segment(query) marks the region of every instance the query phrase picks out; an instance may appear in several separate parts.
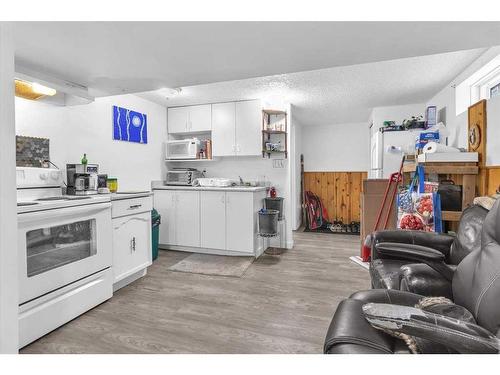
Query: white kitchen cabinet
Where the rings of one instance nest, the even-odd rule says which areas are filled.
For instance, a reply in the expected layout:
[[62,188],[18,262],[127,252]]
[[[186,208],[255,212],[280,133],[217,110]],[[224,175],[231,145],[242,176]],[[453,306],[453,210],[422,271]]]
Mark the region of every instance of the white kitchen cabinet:
[[160,236],[159,243],[163,245],[169,245],[193,247],[200,247],[200,191],[170,190],[155,190],[154,195],[154,207],[162,217],[159,232]]
[[127,216],[119,218],[113,220],[113,271],[115,283],[131,275],[148,267],[151,263],[151,212],[147,212],[139,214]]
[[201,105],[191,106],[187,107],[189,112],[188,127],[188,132],[204,132],[212,130],[211,108],[211,104]]
[[210,104],[201,105],[168,108],[167,112],[168,132],[170,134],[197,132],[206,132],[210,131],[212,127],[211,108]]
[[175,211],[176,219],[175,223],[176,227],[175,229],[176,235],[176,245],[180,246],[199,247],[200,245],[200,191],[176,191],[176,204]]
[[212,132],[213,156],[241,156],[260,155],[262,150],[261,131],[261,121],[262,119],[261,104],[259,100],[253,100],[251,101],[246,101],[226,103],[221,103],[212,105]]
[[176,107],[174,108],[168,108],[167,117],[168,133],[172,134],[179,133],[183,133],[187,132],[189,117],[189,112],[188,107]]
[[202,191],[200,197],[200,209],[201,231],[201,247],[215,249],[226,250],[226,233],[224,224],[226,221],[226,193],[223,191]]
[[154,190],[154,206],[159,212],[162,218],[160,228],[160,244],[162,248],[194,252],[225,255],[238,255],[259,256],[263,250],[263,244],[257,233],[258,210],[262,208],[266,192],[264,188],[251,191],[233,190],[229,188],[222,190],[215,190],[199,188],[178,188],[167,187],[163,189],[161,187]]
[[236,138],[236,155],[241,156],[248,156],[261,155],[262,151],[262,131],[261,127],[262,119],[261,102],[258,100],[254,100],[250,101],[246,101],[236,102],[235,107],[235,124],[236,128],[235,132]]
[[226,250],[238,252],[253,252],[255,235],[254,224],[255,213],[254,210],[254,194],[249,192],[226,192]]
[[152,204],[152,200],[150,196],[132,196],[129,198],[112,198],[112,211],[113,262],[112,264],[114,291],[145,275],[147,267],[152,264],[151,214]]
[[225,156],[234,156],[236,151],[236,130],[235,123],[236,107],[234,102],[229,103],[212,104],[212,152],[214,157]]

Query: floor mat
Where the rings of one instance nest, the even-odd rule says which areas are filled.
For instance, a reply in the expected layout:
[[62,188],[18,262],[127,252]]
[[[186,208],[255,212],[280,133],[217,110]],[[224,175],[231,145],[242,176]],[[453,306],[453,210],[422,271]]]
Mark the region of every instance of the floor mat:
[[192,254],[170,267],[169,270],[173,271],[189,273],[194,273],[208,275],[226,276],[235,277],[241,277],[252,263],[254,261],[254,257],[227,256],[204,254]]

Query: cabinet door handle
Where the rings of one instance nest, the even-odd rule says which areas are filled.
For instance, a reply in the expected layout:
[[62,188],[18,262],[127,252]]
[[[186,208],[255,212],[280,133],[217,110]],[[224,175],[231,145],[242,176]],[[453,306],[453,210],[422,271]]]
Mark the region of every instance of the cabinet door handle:
[[128,210],[132,210],[137,209],[143,206],[141,205],[143,204],[135,204],[137,205],[133,205],[129,206]]
[[241,152],[241,149],[239,143],[236,147],[237,152]]
[[132,242],[133,246],[132,246],[134,253],[136,250],[136,239],[134,236]]
[[130,241],[130,253],[133,253],[134,249],[133,251],[133,245],[134,247],[133,242],[133,237]]

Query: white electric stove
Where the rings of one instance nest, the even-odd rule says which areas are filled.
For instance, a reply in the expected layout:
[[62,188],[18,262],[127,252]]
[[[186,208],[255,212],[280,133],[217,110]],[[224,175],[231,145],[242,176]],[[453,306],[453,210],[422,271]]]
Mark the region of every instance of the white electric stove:
[[112,243],[111,204],[109,195],[81,196],[68,196],[62,194],[62,172],[57,169],[17,167],[18,238],[19,268],[19,314],[20,347],[24,346],[104,301],[112,296]]

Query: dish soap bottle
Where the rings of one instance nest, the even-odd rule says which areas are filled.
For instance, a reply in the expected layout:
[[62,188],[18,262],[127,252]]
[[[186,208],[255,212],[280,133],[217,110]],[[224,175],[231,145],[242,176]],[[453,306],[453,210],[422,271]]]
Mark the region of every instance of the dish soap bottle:
[[88,160],[86,156],[86,153],[84,153],[82,158],[81,160],[81,164],[86,166],[88,164]]

